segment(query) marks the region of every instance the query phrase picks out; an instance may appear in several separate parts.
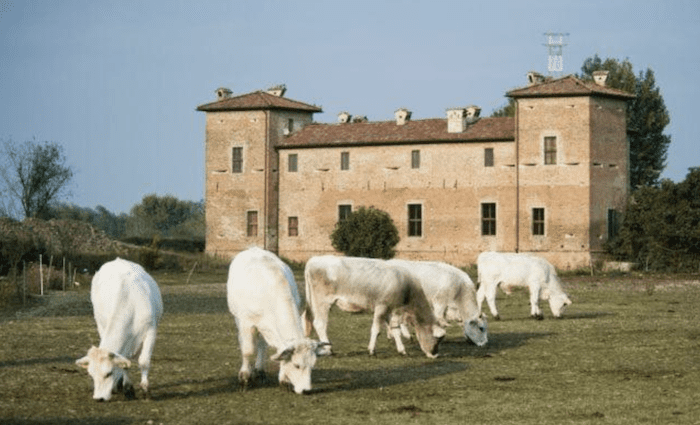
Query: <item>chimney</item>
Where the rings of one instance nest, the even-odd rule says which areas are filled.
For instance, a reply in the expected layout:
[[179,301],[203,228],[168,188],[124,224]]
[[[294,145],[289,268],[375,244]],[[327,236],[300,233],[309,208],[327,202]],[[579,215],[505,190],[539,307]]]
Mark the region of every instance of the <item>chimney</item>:
[[410,111],[405,108],[401,108],[395,111],[395,113],[396,125],[402,125],[406,124],[406,122],[410,121],[411,115],[411,111]]
[[233,92],[229,89],[224,87],[219,87],[215,92],[217,96],[217,101],[219,101],[230,98]]
[[352,117],[352,115],[347,112],[344,111],[338,114],[338,122],[342,124],[345,124],[350,122]]
[[531,71],[527,73],[528,85],[531,85],[543,83],[545,81],[545,77],[541,74],[537,72],[533,71]]
[[465,131],[467,126],[467,110],[464,108],[451,108],[447,110],[447,129],[448,133],[461,133]]
[[596,84],[602,86],[606,86],[606,82],[609,72],[610,71],[603,70],[593,71],[593,77]]
[[286,87],[283,83],[279,85],[271,87],[266,90],[267,93],[278,97],[283,97],[286,91]]
[[470,123],[476,122],[479,118],[481,110],[481,108],[475,105],[471,105],[466,107],[466,114],[467,122]]

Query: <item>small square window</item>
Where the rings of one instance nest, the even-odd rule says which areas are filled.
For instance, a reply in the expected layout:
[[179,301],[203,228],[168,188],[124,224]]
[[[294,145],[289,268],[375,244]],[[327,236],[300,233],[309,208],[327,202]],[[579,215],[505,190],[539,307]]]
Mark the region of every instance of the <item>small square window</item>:
[[257,236],[258,232],[258,211],[247,211],[247,237],[253,237]]
[[422,204],[408,204],[408,237],[418,237],[422,236]]
[[232,173],[242,173],[243,167],[243,147],[232,147]]
[[298,166],[297,168],[298,162],[298,154],[289,154],[288,157],[288,172],[297,172]]
[[484,166],[487,167],[493,167],[494,165],[494,149],[492,148],[485,148],[484,153]]
[[532,231],[533,235],[538,236],[545,236],[545,208],[532,208]]
[[553,136],[544,138],[544,165],[553,165],[557,163],[557,138]]
[[299,233],[298,224],[299,226],[298,217],[288,217],[288,236],[293,237],[297,237]]
[[349,170],[350,168],[350,156],[349,152],[341,152],[341,170]]
[[420,150],[412,150],[411,155],[411,168],[414,169],[419,169],[420,167]]
[[338,208],[338,220],[339,222],[343,221],[348,218],[348,217],[352,212],[352,205],[339,205]]
[[481,203],[482,217],[482,236],[496,236],[496,203]]

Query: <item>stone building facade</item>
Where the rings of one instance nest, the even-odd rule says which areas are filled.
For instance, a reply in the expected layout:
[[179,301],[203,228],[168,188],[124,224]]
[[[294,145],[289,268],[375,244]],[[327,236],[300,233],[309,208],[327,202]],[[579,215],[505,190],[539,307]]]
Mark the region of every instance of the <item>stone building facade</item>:
[[528,86],[506,93],[517,101],[516,117],[480,118],[479,107],[448,108],[445,118],[412,120],[410,110],[398,109],[392,121],[373,122],[342,112],[334,124],[313,123],[312,116],[321,108],[285,98],[283,87],[234,97],[224,89],[217,90],[218,101],[197,107],[206,113],[206,174],[207,252],[228,257],[252,245],[262,246],[290,259],[303,261],[314,255],[334,253],[329,236],[338,220],[363,205],[387,211],[397,226],[401,239],[397,247],[398,258],[443,260],[460,266],[473,263],[480,252],[491,250],[507,252],[530,252],[547,257],[559,268],[576,268],[589,265],[602,251],[604,242],[615,232],[617,218],[623,210],[628,193],[628,147],[626,133],[626,102],[633,96],[605,86],[604,76],[597,76],[597,83],[581,81],[572,76],[549,80],[531,72]]

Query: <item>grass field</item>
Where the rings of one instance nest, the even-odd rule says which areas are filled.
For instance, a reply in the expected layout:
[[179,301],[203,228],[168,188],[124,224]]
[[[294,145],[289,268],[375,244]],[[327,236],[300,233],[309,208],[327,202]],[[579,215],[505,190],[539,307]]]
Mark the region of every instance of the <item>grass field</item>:
[[[52,292],[29,310],[3,314],[0,323],[0,424],[269,424],[273,423],[392,424],[633,424],[700,423],[700,276],[563,277],[564,285],[573,302],[562,320],[552,319],[547,303],[542,304],[545,321],[530,320],[527,294],[519,291],[508,297],[499,292],[498,304],[503,321],[489,320],[489,344],[481,348],[466,344],[457,325],[450,328],[435,361],[424,357],[414,342],[407,344],[408,357],[399,356],[392,343],[381,337],[374,359],[367,354],[371,315],[354,315],[332,310],[329,331],[336,356],[319,358],[313,376],[314,391],[309,395],[299,396],[276,386],[276,364],[267,364],[273,382],[240,393],[236,376],[241,363],[235,326],[225,302],[225,274],[195,274],[188,286],[184,284],[188,274],[154,274],[162,289],[165,307],[151,368],[151,398],[127,401],[119,394],[106,404],[92,401],[92,378],[73,363],[93,344],[99,344],[87,287],[65,293]],[[140,379],[137,366],[129,370],[133,382]]]

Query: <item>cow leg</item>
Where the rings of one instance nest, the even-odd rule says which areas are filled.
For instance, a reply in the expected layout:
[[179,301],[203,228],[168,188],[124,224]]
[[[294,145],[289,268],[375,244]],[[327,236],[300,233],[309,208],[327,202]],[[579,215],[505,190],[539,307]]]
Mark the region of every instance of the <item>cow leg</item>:
[[266,360],[267,352],[268,345],[264,338],[259,334],[255,334],[257,335],[256,354],[256,359],[253,373],[252,378],[253,381],[259,380],[262,382],[267,382],[267,377],[264,368]]
[[538,286],[530,286],[530,291],[531,316],[532,317],[538,320],[542,320],[544,318],[538,304],[539,304],[540,292],[541,288]]
[[328,317],[331,304],[322,303],[313,313],[313,326],[319,338],[319,342],[327,344],[318,355],[332,355],[332,347],[327,334]]
[[253,326],[242,323],[237,319],[236,319],[238,330],[239,343],[241,351],[242,365],[238,375],[239,382],[242,390],[245,390],[248,386],[251,380],[251,367],[250,362],[255,352],[256,346],[255,342],[256,336],[256,331]]
[[480,312],[481,310],[481,306],[484,299],[485,298],[488,304],[490,311],[492,315],[496,320],[501,320],[495,303],[497,285],[483,284],[482,285],[477,292],[477,300]]
[[138,362],[141,373],[141,378],[140,387],[148,396],[149,384],[148,376],[150,368],[150,362],[155,344],[157,332],[155,326],[146,332],[139,356],[138,357]]
[[[386,323],[390,313],[386,305],[380,304],[375,307],[372,324],[369,344],[368,349],[371,356],[375,356],[375,350],[377,338],[381,331],[382,325]],[[394,333],[393,328],[392,330],[392,336]],[[400,341],[400,334],[399,339]]]
[[[401,326],[405,326],[401,316],[396,315],[392,315],[390,321],[389,325],[394,339],[396,344],[397,351],[402,355],[406,355],[406,351],[401,338],[402,334]],[[410,332],[409,335],[410,338]]]

